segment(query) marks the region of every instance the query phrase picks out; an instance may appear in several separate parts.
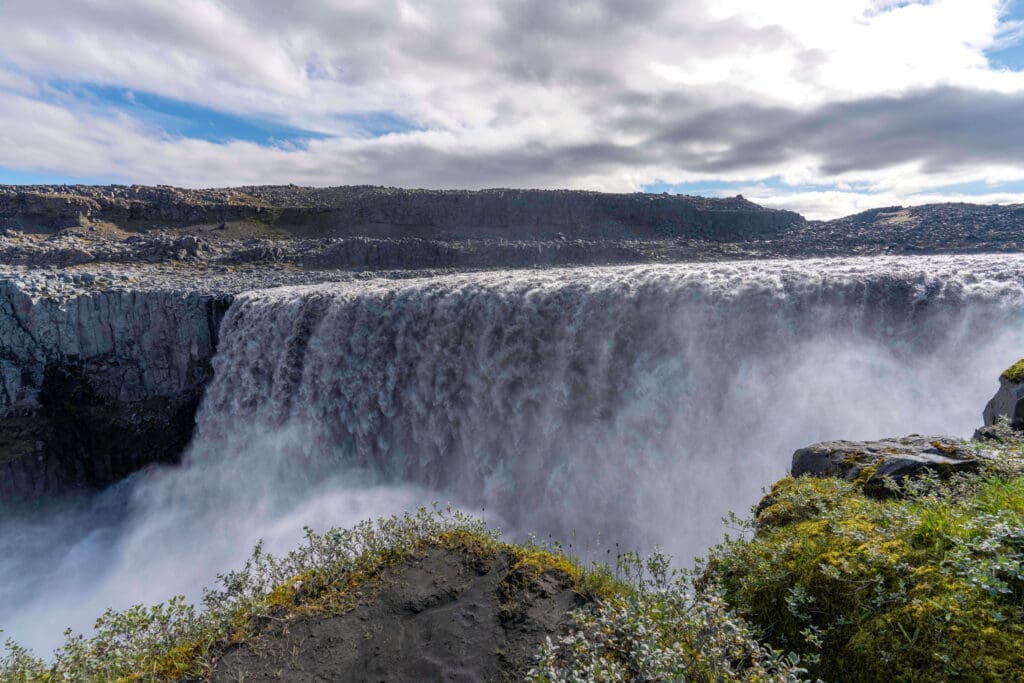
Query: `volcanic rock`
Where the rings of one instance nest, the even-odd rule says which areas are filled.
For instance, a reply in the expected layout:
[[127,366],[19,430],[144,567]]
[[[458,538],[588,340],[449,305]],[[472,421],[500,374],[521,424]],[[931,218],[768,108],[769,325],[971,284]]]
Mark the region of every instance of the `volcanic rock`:
[[1005,371],[1000,377],[1000,386],[997,392],[985,407],[983,414],[984,423],[986,427],[994,425],[999,418],[1003,416],[1007,417],[1011,427],[1018,429],[1024,429],[1024,359]]
[[981,462],[969,445],[951,437],[911,435],[872,441],[826,441],[799,449],[792,455],[791,476],[839,477],[847,481],[857,481],[863,484],[865,492],[871,495],[885,496],[891,493],[885,483],[887,477],[898,483],[927,471],[943,476],[977,470]]
[[516,567],[508,550],[488,559],[467,551],[432,548],[422,556],[385,570],[378,585],[361,605],[346,613],[333,615],[297,615],[274,623],[267,631],[228,650],[213,669],[213,682],[278,680],[295,681],[472,681],[521,680],[546,637],[556,638],[572,627],[569,612],[585,603],[572,589],[570,577],[555,570],[529,577]]

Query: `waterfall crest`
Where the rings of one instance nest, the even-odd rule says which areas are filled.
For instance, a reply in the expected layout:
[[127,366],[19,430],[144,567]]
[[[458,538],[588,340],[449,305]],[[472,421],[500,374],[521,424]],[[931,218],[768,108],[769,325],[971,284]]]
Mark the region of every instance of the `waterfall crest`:
[[1000,366],[1020,350],[1023,297],[1021,258],[938,257],[757,262],[501,272],[390,282],[346,283],[251,292],[238,297],[223,324],[212,384],[200,415],[194,459],[218,456],[226,439],[236,451],[259,449],[267,434],[286,430],[297,438],[274,445],[281,457],[303,468],[359,468],[384,481],[414,482],[471,507],[491,509],[513,527],[554,533],[593,532],[624,542],[668,541],[656,520],[669,523],[678,551],[715,538],[716,520],[730,508],[755,502],[759,488],[785,473],[791,451],[815,438],[872,438],[911,429],[970,432]]

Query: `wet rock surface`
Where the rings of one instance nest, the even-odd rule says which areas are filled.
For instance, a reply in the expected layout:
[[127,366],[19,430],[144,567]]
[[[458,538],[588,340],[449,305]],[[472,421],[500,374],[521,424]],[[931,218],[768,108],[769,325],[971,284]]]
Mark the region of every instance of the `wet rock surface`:
[[194,412],[211,371],[210,367],[219,321],[230,301],[223,296],[162,290],[144,292],[126,288],[110,288],[61,299],[43,279],[35,296],[11,279],[0,283],[0,499],[51,493],[68,485],[101,485],[116,480],[148,463],[174,461],[191,436]]
[[890,494],[884,482],[887,477],[898,483],[919,475],[926,470],[942,476],[977,470],[981,463],[970,445],[952,437],[911,435],[902,437],[860,442],[852,441],[826,441],[797,450],[792,457],[791,476],[838,477],[848,481],[858,481],[864,485],[864,491],[870,495],[883,496]]
[[228,650],[214,669],[212,681],[476,681],[520,681],[546,637],[556,638],[572,625],[567,612],[581,605],[583,600],[573,592],[568,577],[553,571],[529,580],[512,567],[510,553],[502,552],[489,560],[459,551],[431,549],[423,556],[386,570],[366,602],[353,610],[337,616],[296,616],[277,622],[260,635]]

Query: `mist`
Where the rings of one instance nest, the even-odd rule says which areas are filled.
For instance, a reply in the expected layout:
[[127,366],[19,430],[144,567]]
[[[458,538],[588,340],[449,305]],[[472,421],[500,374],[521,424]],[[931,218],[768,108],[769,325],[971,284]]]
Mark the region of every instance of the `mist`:
[[1020,357],[1024,342],[1024,258],[1016,255],[749,262],[505,272],[334,284],[249,292],[237,298],[222,325],[214,371],[182,466],[149,468],[104,491],[5,512],[0,525],[0,628],[44,655],[61,642],[64,627],[87,631],[105,608],[161,601],[180,592],[195,600],[218,573],[239,567],[260,537],[272,553],[285,551],[298,543],[304,525],[318,530],[448,500],[517,536],[535,532],[596,556],[605,547],[647,550],[659,543],[685,565],[720,538],[726,512],[747,513],[765,487],[786,474],[792,450],[822,439],[869,439],[918,432],[970,436],[1003,368]]

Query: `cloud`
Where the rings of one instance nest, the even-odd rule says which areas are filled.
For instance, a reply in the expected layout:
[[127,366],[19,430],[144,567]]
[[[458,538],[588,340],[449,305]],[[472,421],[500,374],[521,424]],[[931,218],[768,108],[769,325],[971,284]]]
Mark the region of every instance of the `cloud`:
[[[0,11],[0,166],[50,174],[190,185],[278,182],[333,184],[360,182],[433,187],[538,186],[632,191],[656,182],[721,181],[751,183],[777,176],[793,190],[771,194],[771,202],[821,186],[816,200],[848,207],[847,193],[907,197],[954,183],[1024,179],[1024,126],[1020,119],[1024,74],[990,66],[985,50],[998,48],[1019,30],[1001,0],[933,0],[929,3],[864,0],[757,2],[750,0],[581,0],[556,4],[545,0],[507,0],[491,3],[402,0],[215,1],[7,0]],[[115,108],[75,94],[91,89],[130,91],[141,101],[180,100],[189,112],[224,111],[225,119],[315,133],[296,145],[190,137],[193,127],[168,128],[123,103]]]
[[909,196],[892,193],[863,193],[828,190],[813,192],[800,192],[777,195],[759,193],[756,189],[743,193],[746,198],[771,208],[782,208],[797,211],[809,219],[827,219],[850,215],[874,208],[889,206],[911,206],[936,203],[963,202],[986,204],[1024,204],[1024,193],[996,193],[974,194],[950,193],[929,193]]

